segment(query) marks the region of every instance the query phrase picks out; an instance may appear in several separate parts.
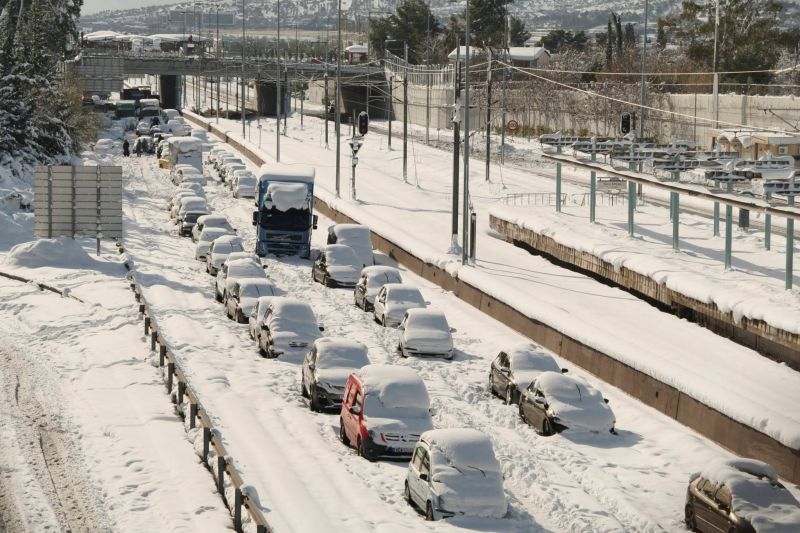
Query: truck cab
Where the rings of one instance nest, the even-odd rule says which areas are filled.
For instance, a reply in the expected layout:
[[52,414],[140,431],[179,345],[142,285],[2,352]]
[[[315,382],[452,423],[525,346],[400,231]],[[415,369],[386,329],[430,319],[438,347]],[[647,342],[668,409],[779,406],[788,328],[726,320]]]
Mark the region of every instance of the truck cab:
[[258,176],[256,202],[258,210],[253,212],[253,224],[257,229],[256,254],[261,257],[271,254],[282,255],[297,255],[307,259],[310,255],[311,231],[316,228],[317,216],[313,214],[313,193],[315,170],[311,167],[302,167],[282,165],[262,165]]

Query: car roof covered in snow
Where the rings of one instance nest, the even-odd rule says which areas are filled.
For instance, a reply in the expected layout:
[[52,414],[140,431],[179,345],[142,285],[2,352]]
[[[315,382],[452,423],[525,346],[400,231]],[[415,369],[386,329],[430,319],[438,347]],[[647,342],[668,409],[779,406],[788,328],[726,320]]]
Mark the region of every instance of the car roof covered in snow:
[[523,342],[514,345],[505,351],[511,361],[511,366],[513,370],[524,369],[529,369],[543,371],[547,370],[556,372],[560,372],[561,370],[557,363],[551,355],[543,351],[542,348],[531,342]]
[[360,368],[369,364],[368,351],[367,347],[361,342],[349,339],[339,338],[323,337],[315,341],[315,346],[317,350],[317,366],[321,368]]
[[355,251],[349,246],[342,244],[331,244],[324,247],[324,252],[328,260],[336,264],[351,264],[360,266]]
[[424,382],[416,372],[410,368],[394,365],[372,364],[363,367],[356,373],[365,388],[367,395],[377,396],[384,407],[404,407],[426,409],[430,408],[430,399]]
[[260,167],[258,174],[259,181],[292,182],[313,183],[315,176],[315,169],[309,166],[299,165],[265,164]]
[[732,508],[738,516],[747,519],[758,533],[787,533],[800,531],[800,504],[786,488],[779,484],[776,472],[772,466],[757,460],[738,458],[714,461],[706,466],[699,475],[716,485],[725,486],[730,490]]
[[[199,151],[202,149],[202,144],[200,140],[196,138],[188,136],[181,136],[177,137],[172,137],[168,139],[169,146],[176,146],[180,152]],[[173,122],[171,119],[169,123]]]
[[487,435],[475,429],[465,428],[430,429],[421,436],[421,440],[427,443],[430,447],[443,455],[448,465],[460,468],[467,467],[475,468],[483,471],[500,472],[500,465],[495,456],[491,441]]
[[416,328],[431,327],[435,329],[449,329],[445,314],[441,310],[426,308],[414,308],[406,311],[409,320]]

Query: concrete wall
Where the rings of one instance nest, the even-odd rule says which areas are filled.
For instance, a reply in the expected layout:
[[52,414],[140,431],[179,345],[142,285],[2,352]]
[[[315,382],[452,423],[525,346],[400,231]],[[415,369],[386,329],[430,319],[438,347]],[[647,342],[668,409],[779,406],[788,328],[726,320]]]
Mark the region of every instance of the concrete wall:
[[[595,349],[565,335],[550,326],[534,320],[475,287],[453,276],[436,266],[426,263],[393,242],[374,232],[372,236],[373,246],[416,274],[454,294],[466,302],[570,361],[586,369],[607,382],[739,455],[756,458],[771,463],[781,476],[795,483],[800,482],[800,453],[761,433],[716,411],[658,380],[628,366]],[[211,125],[200,121],[188,112],[187,119],[204,127],[239,150],[257,164],[263,163],[254,153]],[[315,198],[315,209],[338,224],[359,222],[333,209],[319,198]]]

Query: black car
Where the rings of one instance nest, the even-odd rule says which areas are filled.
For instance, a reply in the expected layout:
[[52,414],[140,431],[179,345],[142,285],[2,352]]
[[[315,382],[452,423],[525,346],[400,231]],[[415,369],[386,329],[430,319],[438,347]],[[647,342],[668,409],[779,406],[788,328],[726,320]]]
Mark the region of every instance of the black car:
[[769,465],[757,460],[737,458],[712,462],[704,467],[703,471],[691,480],[687,490],[685,510],[685,523],[690,530],[700,532],[755,533],[754,522],[759,524],[759,531],[800,532],[800,502],[779,482],[775,470]]
[[492,362],[490,368],[489,381],[490,391],[504,400],[508,404],[517,404],[522,393],[541,373],[546,371],[559,372],[566,372],[566,369],[561,369],[554,359],[534,343],[521,343],[499,353]]

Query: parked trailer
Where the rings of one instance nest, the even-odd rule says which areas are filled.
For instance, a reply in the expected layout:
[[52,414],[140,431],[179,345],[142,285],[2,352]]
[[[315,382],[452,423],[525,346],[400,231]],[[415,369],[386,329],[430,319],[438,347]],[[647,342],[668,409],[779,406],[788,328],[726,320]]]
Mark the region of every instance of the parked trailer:
[[317,216],[313,214],[313,192],[315,173],[315,168],[280,165],[262,165],[258,178],[256,203],[258,210],[253,212],[253,224],[257,227],[256,254],[262,257],[270,253],[278,255],[298,255],[303,258],[309,258],[312,229],[316,228]]
[[168,154],[169,168],[172,169],[178,164],[189,164],[198,169],[201,174],[203,171],[202,158],[202,142],[194,137],[172,137],[167,140],[169,148]]

